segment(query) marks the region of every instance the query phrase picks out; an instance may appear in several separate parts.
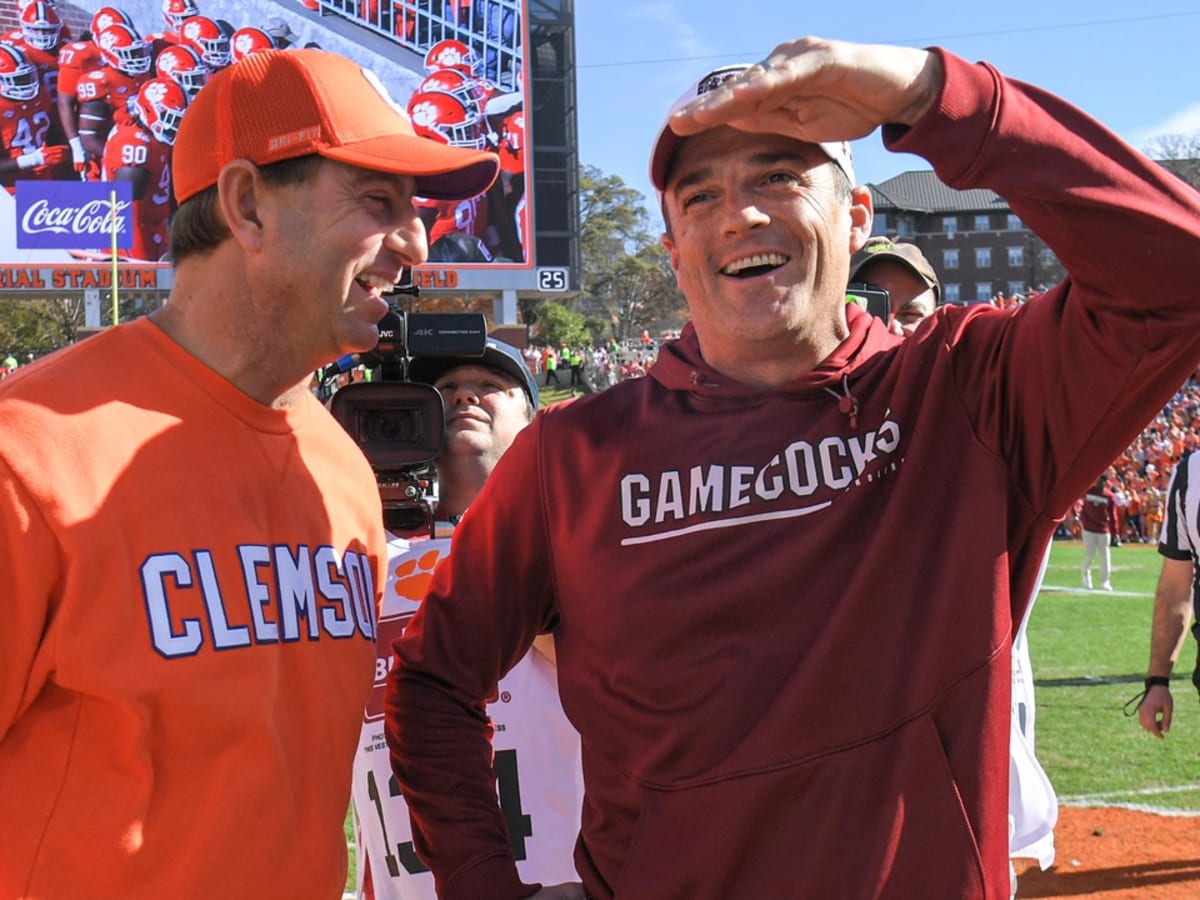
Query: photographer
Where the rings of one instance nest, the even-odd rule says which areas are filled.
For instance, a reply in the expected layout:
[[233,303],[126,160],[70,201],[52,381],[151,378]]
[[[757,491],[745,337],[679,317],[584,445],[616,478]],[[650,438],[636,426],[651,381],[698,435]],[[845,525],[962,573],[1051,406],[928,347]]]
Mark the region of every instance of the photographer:
[[[532,419],[540,401],[536,383],[519,350],[489,338],[482,357],[417,357],[409,364],[408,380],[437,388],[446,409],[444,436],[435,460],[438,488],[433,538],[389,535],[389,572],[379,619],[376,687],[366,712],[353,781],[360,851],[358,896],[380,900],[435,899],[434,878],[414,853],[407,807],[392,776],[383,735],[383,683],[392,659],[391,642],[414,615],[437,563],[451,552],[447,536],[481,490],[503,452]],[[563,712],[558,697],[552,638],[542,637],[499,684],[497,697],[487,708],[494,731],[494,770],[511,846],[525,881],[578,881],[570,856],[578,829],[582,791],[579,739]]]

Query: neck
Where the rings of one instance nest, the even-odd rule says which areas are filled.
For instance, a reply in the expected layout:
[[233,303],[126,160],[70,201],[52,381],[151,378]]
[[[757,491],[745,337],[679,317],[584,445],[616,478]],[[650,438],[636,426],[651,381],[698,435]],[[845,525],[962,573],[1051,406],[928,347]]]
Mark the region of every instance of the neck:
[[717,323],[693,321],[702,357],[714,370],[740,383],[766,390],[776,389],[797,379],[823,363],[850,334],[843,303],[838,303],[833,314],[819,318],[811,317],[807,323],[757,339],[750,337],[732,340]]
[[767,390],[776,389],[791,382],[816,368],[834,352],[847,335],[836,336],[831,334],[823,340],[804,339],[773,350],[753,345],[745,345],[726,353],[715,352],[710,354],[702,341],[700,349],[705,362],[718,372],[743,384]]
[[448,519],[453,516],[461,516],[482,489],[492,468],[477,457],[458,458],[454,457],[441,457],[437,462],[439,479],[438,512],[439,518]]
[[295,405],[308,389],[312,371],[302,371],[292,364],[279,365],[290,357],[285,348],[273,348],[252,298],[246,291],[223,288],[212,275],[225,262],[214,257],[205,261],[202,272],[193,264],[177,269],[175,285],[166,304],[149,316],[153,323],[190,354],[249,396],[266,406],[281,408]]

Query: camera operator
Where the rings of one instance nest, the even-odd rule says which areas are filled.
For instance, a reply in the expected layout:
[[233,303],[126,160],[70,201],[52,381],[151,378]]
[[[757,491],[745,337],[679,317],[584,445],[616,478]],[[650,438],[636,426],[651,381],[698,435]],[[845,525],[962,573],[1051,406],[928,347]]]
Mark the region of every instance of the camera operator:
[[[533,416],[540,402],[536,381],[518,350],[489,338],[482,357],[415,357],[408,366],[408,380],[437,388],[446,409],[444,437],[435,459],[438,489],[433,540],[389,535],[389,570],[378,627],[376,689],[367,710],[354,772],[354,797],[360,849],[358,897],[382,900],[435,899],[434,877],[414,853],[407,807],[391,774],[382,723],[384,679],[392,661],[391,643],[411,618],[423,597],[436,563],[449,554],[451,541],[445,537],[481,490],[500,457]],[[582,789],[579,737],[565,717],[558,697],[552,638],[544,635],[502,681],[488,711],[494,730],[494,766],[499,795],[515,857],[525,881],[561,882],[579,880],[571,864],[571,853],[579,826]]]

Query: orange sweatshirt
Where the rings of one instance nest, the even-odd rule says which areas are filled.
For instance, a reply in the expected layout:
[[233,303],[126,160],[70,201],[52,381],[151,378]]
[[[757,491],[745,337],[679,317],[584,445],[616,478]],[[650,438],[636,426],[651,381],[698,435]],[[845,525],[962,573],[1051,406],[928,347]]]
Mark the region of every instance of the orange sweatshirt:
[[144,318],[67,348],[0,384],[0,581],[4,623],[0,630],[0,898],[339,898],[348,853],[343,831],[355,745],[373,671],[376,590],[383,582],[386,549],[375,479],[357,447],[313,397],[288,410],[270,409],[254,401],[192,357]]

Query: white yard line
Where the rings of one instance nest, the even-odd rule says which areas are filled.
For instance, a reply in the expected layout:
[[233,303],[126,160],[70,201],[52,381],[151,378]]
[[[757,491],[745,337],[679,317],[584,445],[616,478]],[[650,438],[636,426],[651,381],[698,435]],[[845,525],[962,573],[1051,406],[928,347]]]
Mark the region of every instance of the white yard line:
[[[1094,806],[1117,807],[1152,813],[1165,816],[1192,817],[1200,816],[1200,811],[1157,807],[1142,803],[1132,802],[1136,798],[1146,798],[1200,790],[1200,784],[1187,784],[1185,785],[1165,786],[1149,788],[1111,791],[1077,795],[1065,795],[1058,798],[1060,805],[1069,806]],[[1128,802],[1112,802],[1118,798],[1128,798]]]
[[1074,586],[1043,584],[1040,590],[1060,593],[1137,598],[1151,598],[1155,595],[1150,593],[1123,591],[1118,590],[1108,591],[1093,589],[1087,589],[1080,586]]

